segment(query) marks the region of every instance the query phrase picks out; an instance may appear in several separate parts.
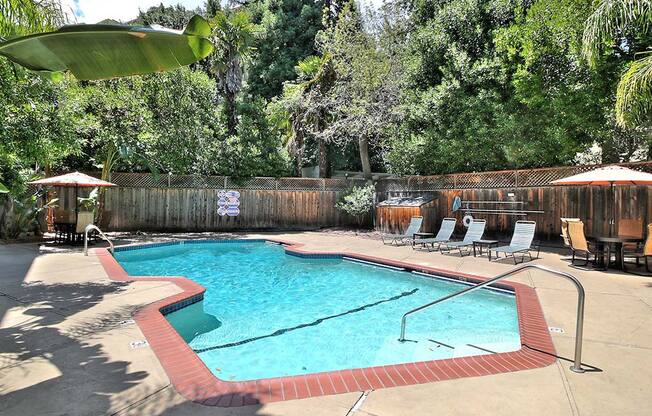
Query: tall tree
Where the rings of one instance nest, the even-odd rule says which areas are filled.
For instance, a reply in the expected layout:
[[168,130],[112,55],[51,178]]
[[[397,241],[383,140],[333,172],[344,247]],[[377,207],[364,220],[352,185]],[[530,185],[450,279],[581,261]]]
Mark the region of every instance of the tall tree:
[[610,51],[617,50],[619,55],[624,57],[630,61],[618,84],[616,98],[616,120],[620,126],[634,126],[645,123],[649,125],[652,117],[652,1],[648,0],[600,0],[591,16],[587,20],[584,35],[584,55],[594,67],[599,61],[602,54],[609,45]]
[[253,18],[261,27],[261,36],[248,73],[248,89],[254,95],[269,99],[281,93],[283,82],[294,79],[296,75],[294,67],[298,62],[316,53],[315,36],[322,27],[322,10],[323,4],[321,0],[267,0],[258,5],[258,12],[252,12]]
[[243,86],[245,63],[250,57],[254,47],[255,35],[257,28],[251,21],[249,13],[245,10],[236,10],[234,11],[219,11],[210,21],[213,30],[212,39],[215,49],[212,59],[212,71],[217,79],[225,100],[225,109],[227,116],[227,126],[228,134],[232,136],[237,135],[237,117],[236,98]]

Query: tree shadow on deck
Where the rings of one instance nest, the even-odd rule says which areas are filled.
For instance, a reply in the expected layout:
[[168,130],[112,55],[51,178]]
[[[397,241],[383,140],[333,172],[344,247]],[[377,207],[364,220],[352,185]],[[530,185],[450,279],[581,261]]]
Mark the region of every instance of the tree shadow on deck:
[[128,372],[129,361],[111,361],[100,346],[88,340],[90,336],[116,327],[120,321],[131,316],[132,310],[128,308],[119,308],[99,317],[66,325],[60,325],[67,319],[96,305],[108,296],[122,292],[127,284],[94,282],[47,284],[40,282],[16,285],[12,281],[10,294],[7,285],[1,288],[0,317],[6,321],[0,331],[0,413],[26,415],[51,414],[96,414],[106,412],[110,407],[110,394],[127,390],[147,376],[147,371]]

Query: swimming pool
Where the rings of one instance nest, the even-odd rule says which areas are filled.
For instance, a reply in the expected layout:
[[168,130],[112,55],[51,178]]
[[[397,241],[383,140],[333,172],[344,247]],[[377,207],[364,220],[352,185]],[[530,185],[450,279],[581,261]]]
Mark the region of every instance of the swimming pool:
[[412,342],[401,343],[397,341],[400,318],[407,310],[463,288],[462,283],[346,260],[340,256],[302,257],[288,254],[282,246],[261,241],[232,240],[228,242],[209,242],[195,241],[166,246],[147,246],[116,252],[114,256],[130,276],[184,276],[207,288],[203,300],[167,314],[166,318],[202,360],[210,371],[221,380],[236,381],[299,375],[304,374],[515,351],[521,348],[516,302],[514,294],[490,290],[480,290],[412,316],[409,323],[407,336]]

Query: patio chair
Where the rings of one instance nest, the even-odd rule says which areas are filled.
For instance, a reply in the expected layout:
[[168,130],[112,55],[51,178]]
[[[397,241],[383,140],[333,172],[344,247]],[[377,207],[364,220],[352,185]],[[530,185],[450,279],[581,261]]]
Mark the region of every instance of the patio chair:
[[[584,231],[584,223],[581,221],[574,221],[572,222],[568,222],[568,233],[572,255],[571,264],[575,265],[575,258],[578,253],[584,255],[586,260],[584,266],[588,265],[588,264],[592,255],[594,264],[598,256],[594,248],[591,248],[589,243],[586,238]],[[608,258],[606,263],[608,264]]]
[[581,221],[580,218],[561,218],[561,236],[563,240],[565,246],[570,248],[570,242],[568,234],[568,223],[571,222],[576,222]]
[[[643,238],[643,221],[638,219],[620,219],[618,222],[618,236],[623,237],[636,237]],[[621,250],[629,252],[636,252],[640,251],[641,247],[641,243],[624,243]]]
[[652,224],[647,224],[647,237],[645,242],[641,251],[637,250],[633,251],[628,250],[624,244],[622,250],[621,256],[622,262],[622,270],[627,272],[625,258],[635,258],[637,267],[640,263],[640,259],[643,258],[645,262],[645,268],[648,273],[652,273],[649,262],[649,259],[652,255]]
[[396,243],[398,246],[398,242],[404,242],[404,240],[410,238],[414,238],[415,233],[419,232],[422,224],[423,218],[421,215],[412,217],[408,226],[404,234],[382,234],[381,238],[384,244],[388,244],[387,241],[391,244]]
[[443,251],[449,252],[455,249],[459,249],[461,256],[464,256],[463,248],[466,248],[467,253],[470,253],[470,247],[472,247],[474,241],[481,240],[485,230],[486,220],[482,219],[473,219],[469,226],[465,235],[462,241],[446,242],[440,244],[440,251],[445,252]]
[[426,248],[430,251],[435,248],[435,244],[437,244],[437,249],[443,243],[449,242],[454,231],[456,224],[456,218],[443,218],[440,228],[437,234],[434,238],[430,238],[418,239],[414,240],[413,249],[420,244],[422,248]]
[[[82,211],[77,214],[77,222],[75,228],[75,233],[81,240],[81,237],[84,233],[87,226],[94,223],[94,212]],[[88,236],[92,238],[92,234]]]
[[[516,222],[513,235],[509,245],[491,248],[491,246],[488,251],[488,257],[491,262],[492,251],[496,254],[496,258],[499,258],[499,253],[505,253],[505,257],[512,256],[515,264],[517,264],[516,253],[521,253],[521,263],[523,262],[526,254],[533,260],[531,253],[536,227],[536,222],[532,221],[520,220]],[[538,260],[539,254],[540,249],[538,245],[536,247]]]
[[55,208],[53,212],[53,226],[55,234],[55,243],[61,243],[65,242],[75,221],[75,216],[74,211],[67,210],[60,208]]

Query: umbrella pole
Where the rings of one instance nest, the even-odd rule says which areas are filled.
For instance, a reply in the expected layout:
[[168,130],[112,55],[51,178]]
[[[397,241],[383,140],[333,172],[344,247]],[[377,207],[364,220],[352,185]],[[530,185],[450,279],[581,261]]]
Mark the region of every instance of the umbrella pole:
[[[74,223],[75,230],[73,231],[77,231],[76,230],[78,219],[78,214],[79,210],[78,203],[78,188],[79,188],[76,184],[75,189],[75,225]],[[73,242],[74,242],[76,235],[75,237],[75,233],[73,233]]]
[[610,184],[611,188],[611,192],[613,196],[613,200],[612,213],[610,222],[609,227],[609,235],[611,238],[614,234],[615,219],[616,213],[616,195],[615,188],[613,180]]

